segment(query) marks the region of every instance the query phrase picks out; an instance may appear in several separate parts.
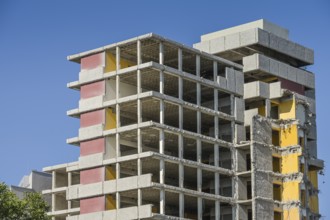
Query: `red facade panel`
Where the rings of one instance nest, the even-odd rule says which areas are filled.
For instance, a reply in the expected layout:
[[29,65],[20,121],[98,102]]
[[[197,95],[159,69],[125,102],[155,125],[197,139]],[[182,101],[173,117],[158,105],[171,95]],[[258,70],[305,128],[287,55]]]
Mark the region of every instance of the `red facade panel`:
[[104,53],[97,53],[99,54],[90,55],[92,56],[85,57],[81,59],[81,70],[87,70],[94,69],[94,68],[102,66],[104,62]]
[[105,110],[103,109],[101,110],[99,110],[86,113],[82,114],[81,113],[80,120],[80,127],[82,128],[86,127],[100,124],[105,123]]
[[103,211],[105,210],[105,196],[101,196],[99,197],[89,198],[85,199],[81,199],[80,202],[80,214],[84,214],[89,213]]
[[82,142],[80,144],[80,156],[84,156],[93,154],[98,153],[103,153],[105,150],[105,139],[103,138],[99,138],[94,140]]
[[281,87],[297,93],[303,95],[305,95],[305,87],[302,85],[285,79],[281,78],[279,78],[279,81],[281,81]]
[[97,168],[86,170],[80,171],[80,184],[84,185],[87,184],[101,182],[105,180],[105,168],[103,167],[99,167],[101,168]]
[[80,94],[81,98],[81,99],[85,99],[97,96],[104,95],[105,93],[105,81],[100,81],[98,82],[97,82],[81,86]]

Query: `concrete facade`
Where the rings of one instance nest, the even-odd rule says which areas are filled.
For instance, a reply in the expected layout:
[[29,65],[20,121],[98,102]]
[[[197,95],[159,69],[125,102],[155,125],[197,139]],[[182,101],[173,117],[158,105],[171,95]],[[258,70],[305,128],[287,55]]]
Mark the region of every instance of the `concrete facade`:
[[[52,175],[48,173],[33,170],[30,174],[23,177],[20,182],[18,186],[14,186],[12,185],[10,186],[10,190],[16,194],[18,198],[23,199],[26,193],[34,192],[41,193],[45,190],[50,189],[52,186]],[[48,203],[47,204],[51,205],[51,196],[49,195],[43,195],[44,200]]]
[[52,188],[43,192],[52,197],[52,210],[49,214],[56,220],[121,219],[312,219],[318,219],[317,171],[323,168],[323,161],[317,159],[314,90],[314,74],[300,68],[313,63],[313,51],[289,40],[288,31],[267,21],[262,20],[202,36],[201,41],[192,48],[154,34],[149,34],[67,57],[71,61],[79,63],[81,67],[78,81],[69,83],[67,87],[80,91],[79,107],[68,111],[67,115],[80,119],[80,127],[77,137],[69,138],[66,143],[80,147],[80,156],[77,162],[48,167],[43,170],[53,174]]

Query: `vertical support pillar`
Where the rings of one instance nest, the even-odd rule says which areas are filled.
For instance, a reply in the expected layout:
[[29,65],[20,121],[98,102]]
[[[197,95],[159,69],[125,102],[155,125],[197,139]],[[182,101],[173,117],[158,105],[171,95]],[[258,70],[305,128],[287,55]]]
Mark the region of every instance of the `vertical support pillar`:
[[265,102],[265,117],[272,117],[270,116],[271,108],[271,103],[270,99],[266,99]]
[[[137,103],[137,121],[138,125],[137,134],[137,150],[138,154],[142,154],[142,136],[141,132],[140,125],[142,122],[142,105],[141,101],[140,96],[142,90],[141,85],[141,72],[139,68],[139,66],[142,62],[141,49],[141,42],[139,39],[137,42],[137,63],[138,67],[137,74],[137,92],[138,96]],[[142,175],[142,162],[140,158],[141,157],[138,157],[137,164],[138,177]],[[138,210],[139,212],[139,208],[142,204],[142,192],[138,185]]]
[[[72,173],[70,172],[68,172],[67,176],[68,174],[68,186],[69,188],[72,184]],[[71,208],[71,201],[69,200],[67,201],[68,205],[68,210],[72,209]]]
[[[230,112],[231,116],[235,116],[235,97],[232,93],[230,96]],[[232,133],[231,142],[234,143],[235,141],[235,120],[232,120],[231,123],[231,128],[232,130],[231,135]]]
[[[232,177],[232,188],[234,203],[232,206],[232,213],[233,219],[236,219],[236,211],[238,211],[237,205],[238,195],[238,183],[237,176],[233,176],[235,177]],[[236,150],[235,146],[234,148],[233,146],[231,149],[231,160],[232,158],[231,170],[236,171],[237,169]],[[230,106],[231,104],[230,114],[233,116],[235,116],[235,110],[236,112],[235,105],[235,97],[232,93],[230,96]],[[236,135],[235,128],[235,120],[232,120],[231,123],[231,135],[232,133],[231,142],[235,145],[237,138],[236,140],[235,133]]]
[[[310,184],[305,184],[306,202],[306,218],[309,219],[310,209],[309,199],[310,195],[309,193],[311,186]],[[308,160],[307,156],[305,156],[304,161],[304,174],[307,179],[308,177],[309,168],[308,165]],[[303,153],[304,155],[308,155],[307,148],[306,149],[307,142],[307,138],[306,131],[304,131],[304,140]],[[309,117],[306,114],[305,118]]]
[[[179,197],[179,216],[180,218],[184,218],[184,195],[181,191]],[[180,161],[179,166],[179,187],[184,188],[184,167],[182,163]],[[183,148],[183,135],[180,133],[178,137],[178,142],[179,146],[178,149],[178,154],[180,159],[183,159],[183,153],[184,155]],[[183,100],[183,80],[181,76],[177,79],[179,80],[178,86],[179,84],[178,92],[180,101],[181,100]],[[179,105],[179,129],[182,130],[183,128],[183,109],[182,105]],[[182,69],[182,50],[180,47],[178,50],[178,69],[181,73]]]
[[[120,97],[120,75],[119,77],[118,72],[120,69],[120,49],[117,45],[116,50],[116,99],[118,100]],[[120,157],[120,136],[117,130],[116,132],[116,156],[117,158]],[[120,107],[118,103],[116,105],[116,129],[118,129],[120,126]],[[119,209],[120,209],[120,194],[117,189],[116,192],[116,208]],[[116,166],[116,179],[118,180],[120,177],[120,165],[117,161]]]
[[[197,170],[197,190],[198,192],[202,192],[202,171],[200,167],[198,167]],[[203,209],[202,198],[200,197],[199,196],[197,201],[198,203],[198,219],[201,220],[203,217]],[[200,163],[202,162],[201,142],[201,141],[199,138],[197,141],[197,162]]]
[[[219,146],[218,144],[214,144],[214,165],[215,167],[219,167]],[[219,173],[216,172],[214,175],[215,185],[214,183],[215,191],[215,195],[219,195],[220,194],[219,190],[220,184],[220,177]],[[219,119],[216,115],[214,118],[214,127],[215,139],[218,139],[219,137]],[[215,202],[215,218],[216,220],[220,220],[220,203],[217,199]],[[218,105],[219,107],[218,98],[218,90],[216,89],[214,89],[214,111],[218,112]],[[217,80],[217,78],[218,66],[216,61],[214,61],[213,64],[213,74],[214,82],[218,81]]]
[[213,81],[216,82],[217,82],[218,72],[218,65],[217,61],[213,61]]
[[[184,218],[184,195],[181,191],[179,195],[179,214],[180,218]],[[184,188],[184,167],[181,161],[179,164],[179,186],[180,188]],[[178,139],[179,149],[179,158],[182,159],[183,159],[183,138],[182,134],[179,134]],[[181,121],[180,123],[182,123]]]
[[[197,170],[197,190],[198,192],[202,192],[202,171],[200,167],[198,167]],[[200,163],[202,162],[202,152],[201,147],[202,149],[202,144],[200,139],[198,139],[197,142],[197,162]],[[197,82],[196,87],[196,93],[197,105],[201,107],[201,84]],[[198,219],[201,220],[203,217],[203,209],[202,198],[198,197]],[[197,133],[201,135],[201,113],[198,109],[197,114]],[[200,78],[200,56],[196,54],[196,76]]]
[[[54,190],[56,187],[56,172],[54,171],[52,171],[52,189]],[[55,193],[52,193],[52,211],[53,213],[56,209],[56,197]]]
[[[160,130],[159,143],[159,152],[160,154],[164,154],[165,142],[164,137],[165,139],[164,130],[162,129]],[[160,171],[159,175],[160,180],[160,184],[165,184],[165,163],[163,159],[160,159]],[[164,189],[160,189],[160,214],[165,214],[165,193]],[[164,101],[160,99],[160,124],[164,124]],[[163,48],[163,44],[164,43],[160,42],[159,47],[159,63],[163,65],[164,59]],[[159,86],[161,95],[162,94],[164,94],[164,75],[163,71],[160,71],[160,84]]]

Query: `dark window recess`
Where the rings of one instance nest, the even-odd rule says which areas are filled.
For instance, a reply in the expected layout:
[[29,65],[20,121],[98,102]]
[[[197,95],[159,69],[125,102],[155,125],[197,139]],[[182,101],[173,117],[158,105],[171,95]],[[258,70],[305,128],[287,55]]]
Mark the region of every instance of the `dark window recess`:
[[272,119],[278,119],[279,118],[278,107],[279,106],[272,106],[271,109],[270,115]]
[[251,199],[252,197],[252,192],[251,181],[247,181],[247,199]]
[[280,158],[274,157],[273,158],[273,171],[276,172],[280,172],[281,171],[281,167]]
[[272,133],[272,144],[275,146],[279,146],[280,144],[279,135],[279,131],[273,130]]
[[247,171],[251,170],[251,155],[250,154],[246,154],[246,169]]
[[252,220],[252,210],[250,209],[248,209],[248,220]]

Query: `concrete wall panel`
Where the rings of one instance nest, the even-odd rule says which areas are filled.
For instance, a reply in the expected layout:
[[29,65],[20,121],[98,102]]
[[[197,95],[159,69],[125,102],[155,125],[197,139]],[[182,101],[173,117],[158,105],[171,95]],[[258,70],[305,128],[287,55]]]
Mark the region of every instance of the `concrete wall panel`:
[[231,91],[236,91],[236,83],[235,70],[230,68],[227,68],[226,66],[226,73],[227,85],[227,89]]
[[223,37],[219,37],[221,38],[217,38],[210,41],[202,42],[200,43],[205,43],[210,42],[209,46],[209,50],[211,54],[213,54],[224,50],[225,48],[225,38]]
[[249,29],[251,30],[247,30],[239,33],[240,35],[240,43],[241,47],[243,44],[243,46],[255,44],[257,42],[256,29]]
[[257,33],[258,43],[264,46],[268,47],[270,43],[269,34],[265,31],[261,29],[256,29],[258,30]]
[[79,111],[89,111],[91,109],[103,108],[102,107],[104,99],[104,96],[102,95],[98,96],[97,96],[85,99],[80,99],[79,102]]
[[240,43],[239,42],[239,33],[234,33],[236,34],[232,34],[225,37],[225,48],[226,50],[233,49],[239,47]]
[[243,72],[248,72],[252,70],[254,70],[258,68],[258,54],[254,54],[250,56],[245,56],[243,59]]
[[305,55],[305,48],[302,46],[298,44],[295,44],[295,48],[296,54],[300,57],[304,57]]
[[235,78],[236,83],[235,81],[236,85],[235,85],[236,87],[236,93],[237,93],[243,96],[244,90],[244,74],[240,71],[236,71],[235,69],[235,73],[236,79]]
[[[253,219],[261,220],[262,219],[274,219],[274,206],[273,202],[264,200],[255,200],[254,205],[254,214]],[[291,219],[295,219],[297,218],[293,218]]]
[[89,70],[84,70],[79,73],[79,82],[82,83],[87,82],[93,80],[101,80],[103,76],[104,69],[102,66]]
[[[244,114],[245,104],[243,99],[235,97],[235,116],[236,120],[240,122],[244,122]],[[243,87],[243,86],[244,85],[240,86]]]

